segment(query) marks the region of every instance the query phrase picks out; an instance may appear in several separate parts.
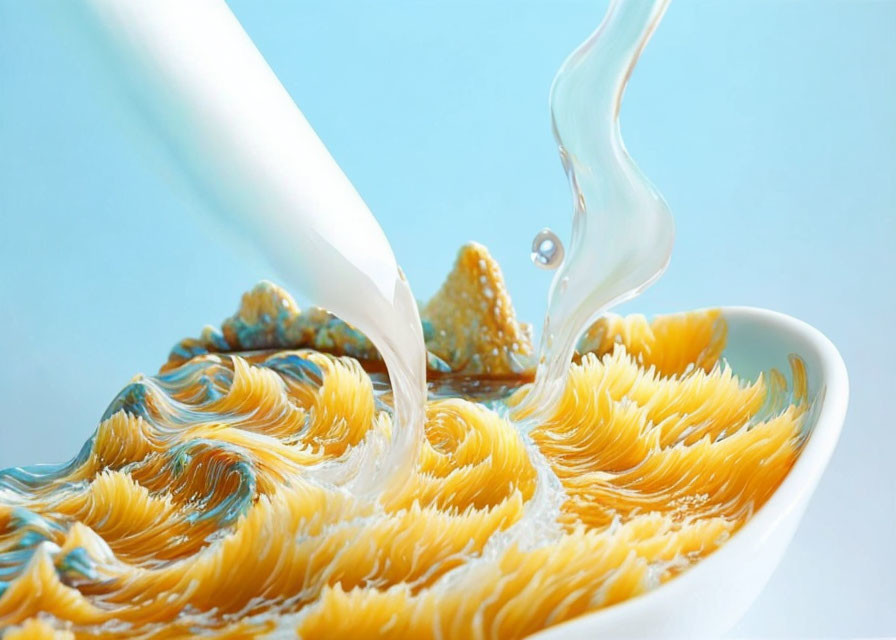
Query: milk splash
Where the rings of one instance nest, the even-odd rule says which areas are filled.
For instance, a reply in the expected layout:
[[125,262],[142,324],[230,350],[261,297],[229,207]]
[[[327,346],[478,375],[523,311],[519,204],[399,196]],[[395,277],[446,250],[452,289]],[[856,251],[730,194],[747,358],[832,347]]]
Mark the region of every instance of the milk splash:
[[189,175],[224,224],[264,252],[290,285],[361,331],[374,343],[386,362],[395,399],[395,418],[391,441],[368,442],[339,467],[319,470],[322,478],[366,492],[377,492],[388,481],[398,482],[412,467],[423,432],[426,368],[426,354],[416,301],[381,228],[223,0],[188,2],[181,0],[81,0],[78,16],[95,41],[104,45],[103,59],[125,84],[178,159],[177,169]]
[[[369,442],[336,469],[323,469],[321,478],[376,493],[389,477],[398,482],[413,466],[422,436],[426,387],[426,355],[417,305],[381,228],[222,0],[194,3],[177,0],[81,0],[91,32],[113,49],[103,57],[113,60],[146,111],[159,126],[184,169],[213,201],[213,210],[265,252],[293,286],[368,336],[384,357],[395,399],[395,422],[390,442]],[[534,240],[532,258],[540,266],[557,270],[550,289],[535,386],[523,405],[530,412],[547,410],[559,395],[578,336],[605,308],[637,294],[660,275],[670,257],[673,235],[671,216],[661,198],[627,155],[619,135],[618,112],[624,85],[642,49],[662,15],[668,0],[614,0],[600,28],[565,62],[553,84],[551,98],[554,131],[575,198],[573,232],[568,251],[549,229]]]
[[611,306],[636,296],[660,276],[668,264],[674,240],[674,223],[665,202],[628,155],[620,134],[618,117],[625,85],[643,49],[663,15],[669,0],[613,0],[600,27],[567,59],[555,77],[551,91],[551,109],[554,133],[575,200],[571,243],[551,283],[534,386],[521,407],[519,415],[540,415],[552,406],[561,392],[577,340],[586,328]]

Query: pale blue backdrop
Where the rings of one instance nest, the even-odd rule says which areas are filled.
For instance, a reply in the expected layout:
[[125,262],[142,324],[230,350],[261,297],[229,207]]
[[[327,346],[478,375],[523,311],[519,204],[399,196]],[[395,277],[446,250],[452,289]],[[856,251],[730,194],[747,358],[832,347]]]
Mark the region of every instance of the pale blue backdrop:
[[[850,371],[854,395],[842,441],[785,561],[737,633],[744,635],[874,636],[896,634],[896,474],[892,473],[896,431],[891,410],[894,383],[896,195],[896,2],[806,0],[797,2],[675,0],[634,75],[623,108],[622,127],[630,151],[665,195],[677,219],[678,239],[670,269],[658,284],[623,310],[650,313],[724,304],[758,305],[790,313],[820,327],[840,347]],[[231,314],[241,293],[262,277],[276,277],[259,257],[233,247],[208,229],[203,207],[94,61],[56,1],[0,0],[0,352],[0,466],[66,459],[88,438],[107,402],[134,373],[155,371],[175,341]],[[529,239],[544,224],[568,235],[571,204],[549,130],[547,91],[556,67],[598,22],[606,3],[596,1],[306,2],[232,1],[235,13],[380,220],[419,298],[436,290],[460,243],[473,239],[488,245],[503,266],[519,315],[539,324],[549,279],[527,261]]]

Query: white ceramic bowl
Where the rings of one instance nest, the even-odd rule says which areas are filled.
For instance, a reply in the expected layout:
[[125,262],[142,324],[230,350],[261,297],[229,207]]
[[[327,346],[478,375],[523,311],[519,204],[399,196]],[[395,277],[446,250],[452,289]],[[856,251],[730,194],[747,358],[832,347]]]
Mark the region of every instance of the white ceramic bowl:
[[761,509],[722,547],[686,572],[653,591],[599,611],[548,629],[533,636],[539,640],[633,637],[718,637],[732,628],[741,618],[764,587],[783,555],[837,443],[846,412],[848,397],[848,380],[844,363],[834,345],[816,329],[801,321],[777,312],[747,307],[725,307],[723,312],[728,324],[728,343],[723,355],[736,373],[753,378],[761,371],[774,367],[789,373],[788,354],[795,353],[805,361],[810,397],[820,404],[810,415],[808,440],[794,466],[781,485]]

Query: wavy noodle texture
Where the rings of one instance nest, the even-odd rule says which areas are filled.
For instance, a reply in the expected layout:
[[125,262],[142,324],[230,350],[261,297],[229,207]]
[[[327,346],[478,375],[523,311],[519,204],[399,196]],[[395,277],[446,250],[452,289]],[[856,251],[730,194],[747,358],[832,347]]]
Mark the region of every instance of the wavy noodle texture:
[[[447,369],[434,377],[421,450],[412,476],[376,499],[357,496],[326,481],[322,471],[345,462],[375,436],[388,442],[392,427],[388,393],[372,354],[349,328],[323,313],[318,319],[333,329],[328,338],[271,284],[255,289],[223,332],[205,331],[206,343],[190,342],[195,351],[173,356],[157,376],[138,376],[115,398],[83,450],[70,463],[0,471],[0,628],[7,638],[179,638],[205,634],[233,638],[297,633],[302,637],[515,638],[645,592],[674,577],[723,544],[767,500],[793,465],[803,441],[802,421],[808,405],[805,370],[795,357],[791,380],[774,370],[754,380],[741,380],[720,359],[725,339],[724,319],[715,310],[661,317],[649,322],[641,316],[604,318],[584,336],[563,397],[542,424],[515,424],[508,416],[530,387],[520,358],[531,350],[523,326],[515,321],[502,281],[483,248],[464,249],[454,273],[427,311],[437,323],[472,322],[470,313],[453,313],[451,295],[466,296],[475,280],[486,286],[473,300],[501,299],[501,313],[475,321],[489,334],[457,330],[429,343]],[[503,381],[499,395],[484,389],[498,377]],[[333,335],[349,336],[355,346],[339,345]]]

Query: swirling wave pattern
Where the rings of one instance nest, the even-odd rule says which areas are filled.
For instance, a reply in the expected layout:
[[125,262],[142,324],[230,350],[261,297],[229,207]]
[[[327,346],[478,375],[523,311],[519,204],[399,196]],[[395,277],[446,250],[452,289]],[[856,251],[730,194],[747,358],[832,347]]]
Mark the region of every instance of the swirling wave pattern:
[[[455,328],[438,357],[454,378],[434,379],[421,454],[411,479],[375,499],[359,497],[327,481],[326,471],[372,437],[389,438],[391,426],[388,392],[375,372],[376,353],[297,348],[318,339],[276,329],[295,325],[299,312],[281,290],[267,284],[248,296],[253,309],[288,309],[286,315],[240,311],[220,338],[181,343],[158,376],[138,376],[115,398],[81,453],[67,464],[0,471],[0,628],[7,638],[179,638],[205,634],[240,639],[277,633],[307,637],[515,638],[644,592],[674,577],[724,543],[775,490],[800,452],[807,401],[803,363],[794,358],[792,384],[778,371],[749,382],[739,379],[719,360],[726,333],[721,315],[712,311],[661,317],[649,323],[641,317],[603,319],[582,340],[564,395],[549,418],[538,424],[510,422],[510,409],[528,393],[527,371],[512,354],[526,354],[525,334],[510,313],[481,323],[472,347]],[[513,373],[504,398],[485,401],[473,391],[454,398],[458,378],[476,383]],[[430,316],[448,324],[457,317],[443,299]],[[479,249],[460,271],[481,269]],[[509,351],[493,351],[509,331]],[[467,357],[487,345],[491,358]],[[503,286],[492,271],[485,286]]]

